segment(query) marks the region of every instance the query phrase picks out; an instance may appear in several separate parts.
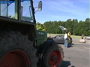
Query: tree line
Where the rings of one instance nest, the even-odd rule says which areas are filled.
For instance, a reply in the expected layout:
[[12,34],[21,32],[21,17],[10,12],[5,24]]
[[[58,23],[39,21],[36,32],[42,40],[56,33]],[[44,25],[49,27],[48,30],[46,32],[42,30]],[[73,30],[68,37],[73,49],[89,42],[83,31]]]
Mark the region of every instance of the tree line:
[[65,31],[69,31],[74,35],[82,35],[83,34],[87,36],[90,35],[90,18],[86,18],[85,21],[81,21],[83,20],[79,21],[76,19],[72,19],[74,20],[70,19],[66,20],[68,21],[48,21],[44,22],[43,27],[44,25],[45,30],[49,33],[56,34],[64,34],[65,32],[64,30],[63,32],[59,26],[62,26],[66,28],[67,30]]

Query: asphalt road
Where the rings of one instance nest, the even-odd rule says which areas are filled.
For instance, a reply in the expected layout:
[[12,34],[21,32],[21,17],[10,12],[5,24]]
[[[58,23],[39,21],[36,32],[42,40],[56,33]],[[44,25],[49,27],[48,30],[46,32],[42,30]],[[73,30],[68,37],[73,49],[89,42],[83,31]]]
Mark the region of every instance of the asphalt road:
[[[73,39],[74,41],[73,41],[73,44],[72,47],[66,48],[63,45],[61,45],[64,51],[64,60],[63,63],[61,67],[90,67],[90,65],[89,65],[90,63],[89,60],[90,60],[89,51],[90,50],[90,43],[79,43],[79,40],[78,39]],[[88,42],[90,42],[90,40]],[[76,40],[77,40],[77,41]],[[78,42],[77,41],[78,41]]]

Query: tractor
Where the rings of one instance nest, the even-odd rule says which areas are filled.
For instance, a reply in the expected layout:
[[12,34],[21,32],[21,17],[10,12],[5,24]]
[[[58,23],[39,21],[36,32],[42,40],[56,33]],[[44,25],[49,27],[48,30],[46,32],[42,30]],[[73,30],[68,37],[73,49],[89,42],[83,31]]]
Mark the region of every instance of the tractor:
[[[59,47],[61,46],[57,44],[52,40],[48,40],[47,37],[47,32],[44,31],[36,30],[36,25],[35,12],[34,1],[32,0],[0,0],[0,67],[60,67],[62,63],[64,55],[64,53],[62,47]],[[41,11],[42,9],[42,2],[41,0],[38,4],[38,11]]]

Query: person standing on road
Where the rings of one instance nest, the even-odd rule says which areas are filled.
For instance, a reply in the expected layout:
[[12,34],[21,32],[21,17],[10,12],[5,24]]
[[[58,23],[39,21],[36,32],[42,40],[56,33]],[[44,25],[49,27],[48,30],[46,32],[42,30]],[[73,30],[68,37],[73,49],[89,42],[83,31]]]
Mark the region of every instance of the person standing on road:
[[64,47],[67,47],[68,49],[68,32],[65,32],[64,39]]
[[71,36],[71,32],[69,30],[68,35],[69,36]]
[[68,47],[70,47],[72,43],[71,32],[69,30],[68,35]]
[[81,39],[84,39],[84,34],[82,34]]

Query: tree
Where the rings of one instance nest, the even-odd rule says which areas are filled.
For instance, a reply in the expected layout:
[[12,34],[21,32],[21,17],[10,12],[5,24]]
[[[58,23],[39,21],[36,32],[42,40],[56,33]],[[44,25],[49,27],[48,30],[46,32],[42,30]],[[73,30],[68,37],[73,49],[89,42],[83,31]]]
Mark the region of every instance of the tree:
[[73,33],[75,35],[82,35],[82,34],[86,35],[90,35],[90,18],[86,18],[85,22],[84,20],[83,22],[82,20],[78,22],[78,19],[72,19],[74,20],[70,19],[67,19],[67,21],[48,21],[43,24],[45,28],[46,28],[48,33],[50,33],[61,34],[62,32],[62,31],[59,27],[59,26],[63,26],[68,29],[66,30],[69,31]]
[[90,22],[90,18],[86,18],[85,22]]
[[46,29],[43,24],[42,24],[38,22],[37,24],[36,22],[36,30],[39,30],[46,31]]

